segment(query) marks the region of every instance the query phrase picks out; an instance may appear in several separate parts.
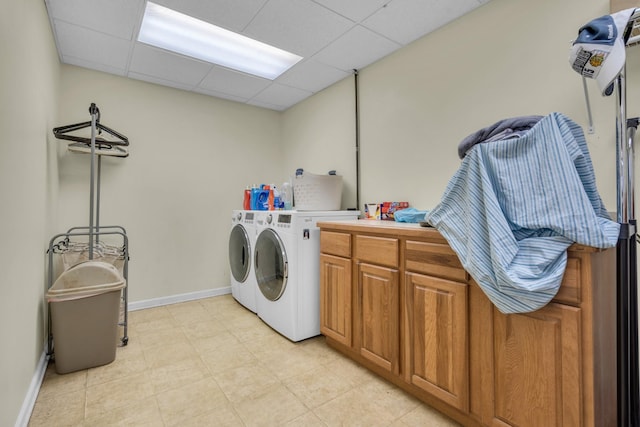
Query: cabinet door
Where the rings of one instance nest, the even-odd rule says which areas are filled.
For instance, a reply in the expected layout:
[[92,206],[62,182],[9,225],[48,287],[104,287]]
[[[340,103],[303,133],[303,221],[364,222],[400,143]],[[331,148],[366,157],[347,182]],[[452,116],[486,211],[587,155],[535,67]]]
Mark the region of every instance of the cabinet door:
[[469,399],[467,311],[467,284],[413,273],[405,273],[405,288],[406,308],[409,325],[404,347],[408,357],[408,365],[406,375],[407,381],[448,403],[464,411],[468,410]]
[[322,334],[335,340],[340,343],[352,347],[352,304],[351,263],[350,259],[321,254],[320,259],[320,330]]
[[583,422],[581,415],[582,387],[582,366],[580,342],[580,308],[552,303],[533,313],[504,315],[494,308],[494,346],[493,363],[494,367],[493,414],[492,426],[529,426],[552,427],[582,426]]
[[377,365],[392,373],[399,374],[399,275],[398,270],[369,264],[359,263],[357,267],[358,277],[359,327],[360,325],[359,350],[361,355]]

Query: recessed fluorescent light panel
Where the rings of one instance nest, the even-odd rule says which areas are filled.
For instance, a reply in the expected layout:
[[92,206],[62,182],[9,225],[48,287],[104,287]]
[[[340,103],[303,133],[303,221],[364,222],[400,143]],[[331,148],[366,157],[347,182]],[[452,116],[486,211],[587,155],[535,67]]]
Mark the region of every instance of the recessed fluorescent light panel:
[[151,45],[232,69],[273,80],[301,60],[302,57],[208,23],[148,1],[137,41]]

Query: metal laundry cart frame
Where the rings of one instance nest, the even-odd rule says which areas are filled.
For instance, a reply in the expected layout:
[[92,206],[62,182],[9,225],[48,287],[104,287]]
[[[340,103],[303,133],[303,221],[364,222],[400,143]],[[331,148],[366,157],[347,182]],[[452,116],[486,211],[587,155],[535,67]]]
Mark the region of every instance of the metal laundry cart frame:
[[[616,162],[617,184],[617,221],[622,225],[617,247],[617,338],[618,426],[640,426],[639,407],[640,403],[639,390],[638,316],[637,265],[637,222],[635,216],[634,155],[634,141],[639,121],[638,118],[627,119],[626,74],[626,64],[616,79]],[[625,40],[627,46],[638,43],[638,36],[630,37],[640,23],[640,9],[636,9],[632,14],[625,30]]]
[[[53,258],[54,254],[61,253],[61,248],[70,244],[70,238],[77,237],[86,237],[90,238],[100,236],[114,235],[122,237],[122,246],[123,268],[122,273],[126,284],[122,291],[122,300],[123,316],[118,325],[123,327],[123,335],[121,339],[122,346],[128,345],[128,287],[129,283],[128,279],[129,245],[126,230],[120,226],[102,226],[102,231],[89,232],[89,227],[75,227],[71,228],[65,233],[61,233],[51,238],[48,249],[48,258],[47,289],[51,288],[54,282],[54,265]],[[50,313],[49,311],[47,330],[47,355],[51,356],[54,352]]]

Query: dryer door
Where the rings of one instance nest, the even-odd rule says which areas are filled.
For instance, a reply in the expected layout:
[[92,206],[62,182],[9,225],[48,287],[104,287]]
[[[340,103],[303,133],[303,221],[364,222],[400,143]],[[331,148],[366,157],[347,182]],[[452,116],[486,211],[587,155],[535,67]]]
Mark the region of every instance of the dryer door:
[[258,287],[265,298],[271,301],[276,301],[281,297],[285,290],[287,284],[288,272],[288,266],[287,257],[283,243],[279,236],[271,229],[268,228],[261,232],[256,241],[255,250],[255,270]]
[[245,228],[241,224],[236,224],[231,231],[229,241],[229,260],[231,272],[234,278],[237,282],[242,283],[246,280],[249,274],[251,263],[250,259],[251,251],[249,237]]

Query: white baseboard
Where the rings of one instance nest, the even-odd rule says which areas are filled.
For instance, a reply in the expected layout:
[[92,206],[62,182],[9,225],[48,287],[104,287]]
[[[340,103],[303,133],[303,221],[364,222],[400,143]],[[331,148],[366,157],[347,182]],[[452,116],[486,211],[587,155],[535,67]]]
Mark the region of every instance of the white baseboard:
[[175,295],[134,302],[129,302],[128,307],[129,311],[132,311],[150,308],[162,306],[201,299],[223,295],[231,293],[231,286],[220,288]]
[[[43,352],[38,363],[20,412],[14,427],[27,427],[45,374],[49,358],[46,354],[47,344],[45,341]],[[229,294],[231,293],[231,286],[226,287],[171,296],[133,302],[128,304],[129,311],[132,311],[190,301]]]
[[47,345],[45,341],[43,352],[39,360],[24,401],[15,424],[15,427],[27,427],[44,377],[47,367],[49,358],[46,354]]

